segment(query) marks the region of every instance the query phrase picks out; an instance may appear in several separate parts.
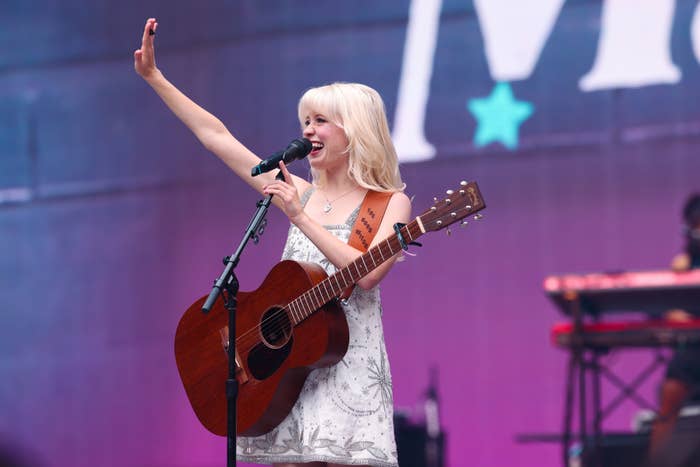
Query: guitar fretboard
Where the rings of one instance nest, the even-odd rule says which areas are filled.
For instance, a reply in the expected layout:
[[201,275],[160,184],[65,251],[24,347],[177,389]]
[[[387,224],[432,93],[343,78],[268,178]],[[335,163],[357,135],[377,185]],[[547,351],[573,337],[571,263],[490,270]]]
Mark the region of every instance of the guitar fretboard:
[[[397,234],[393,234],[360,256],[350,264],[323,280],[291,302],[287,306],[294,325],[298,324],[322,306],[340,295],[348,288],[402,250],[402,246]],[[405,242],[410,243],[424,233],[416,219],[415,220],[398,230]]]

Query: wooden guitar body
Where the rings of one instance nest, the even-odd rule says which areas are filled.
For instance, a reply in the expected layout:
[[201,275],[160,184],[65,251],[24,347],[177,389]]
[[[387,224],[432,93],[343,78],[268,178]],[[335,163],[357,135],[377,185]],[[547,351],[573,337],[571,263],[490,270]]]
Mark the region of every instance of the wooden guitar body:
[[[241,292],[237,295],[236,330],[237,379],[239,384],[237,407],[237,430],[240,435],[255,436],[269,432],[287,416],[293,406],[310,371],[315,368],[333,365],[341,360],[347,349],[349,340],[347,323],[343,310],[336,301],[330,301],[296,324],[287,306],[291,298],[300,296],[327,277],[325,271],[316,264],[288,261],[282,261],[273,268],[258,289],[252,292]],[[190,402],[200,422],[212,433],[225,436],[227,431],[225,382],[228,376],[228,313],[220,298],[208,314],[201,311],[206,296],[193,303],[180,320],[175,337],[175,356],[181,379]]]
[[[377,267],[411,245],[419,245],[414,241],[427,232],[442,230],[474,213],[474,220],[482,217],[478,212],[486,207],[476,182],[462,181],[456,189],[446,191],[447,197],[435,201],[434,205],[408,224],[394,224],[395,233],[382,240],[329,277],[319,265],[284,260],[277,264],[256,291],[238,293],[236,321],[236,377],[239,383],[237,407],[237,433],[248,436],[256,436],[269,432],[287,416],[296,401],[306,377],[313,368],[333,365],[341,360],[348,347],[348,328],[344,313],[336,301],[338,297]],[[227,431],[226,382],[228,375],[228,313],[220,299],[207,315],[201,312],[206,296],[191,305],[180,320],[175,337],[175,355],[180,376],[191,404],[200,422],[213,433],[225,436]]]

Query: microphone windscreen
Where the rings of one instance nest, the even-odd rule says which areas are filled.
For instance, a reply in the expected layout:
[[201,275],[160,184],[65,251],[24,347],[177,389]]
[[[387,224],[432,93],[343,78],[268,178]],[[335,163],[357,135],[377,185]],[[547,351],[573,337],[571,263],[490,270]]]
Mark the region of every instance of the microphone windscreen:
[[285,160],[292,161],[290,160],[302,159],[306,157],[311,151],[313,147],[311,141],[306,138],[299,138],[292,141],[289,146],[287,151],[288,157],[285,157]]
[[300,138],[293,141],[301,144],[301,149],[305,157],[312,150],[313,146],[310,140],[306,138]]

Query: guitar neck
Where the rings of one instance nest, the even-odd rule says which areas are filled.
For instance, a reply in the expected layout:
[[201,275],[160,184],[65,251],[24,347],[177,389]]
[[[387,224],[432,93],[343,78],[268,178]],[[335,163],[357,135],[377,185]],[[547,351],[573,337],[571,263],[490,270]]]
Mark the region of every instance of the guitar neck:
[[322,281],[287,305],[293,325],[298,324],[331,300],[340,296],[344,290],[354,285],[362,278],[399,252],[403,246],[399,236],[408,244],[427,232],[443,229],[456,222],[485,208],[485,203],[476,183],[462,181],[456,190],[447,190],[447,197],[441,200],[435,199],[435,204],[411,222],[398,230],[399,234],[394,234],[379,243],[348,265]]
[[[317,284],[312,288],[289,303],[287,307],[294,325],[298,324],[309,316],[324,304],[341,295],[343,291],[352,286],[365,276],[403,249],[397,233],[395,233],[379,243],[351,263]],[[406,244],[412,242],[424,233],[419,218],[398,229]]]

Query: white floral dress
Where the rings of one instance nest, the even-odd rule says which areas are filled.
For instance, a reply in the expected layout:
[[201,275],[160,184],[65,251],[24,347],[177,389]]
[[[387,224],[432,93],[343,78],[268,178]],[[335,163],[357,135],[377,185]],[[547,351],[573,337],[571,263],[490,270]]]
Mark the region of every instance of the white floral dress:
[[[349,328],[349,347],[341,362],[331,367],[317,369],[311,372],[292,411],[272,432],[258,437],[237,437],[238,459],[245,462],[261,463],[308,462],[316,461],[352,465],[370,465],[384,467],[398,467],[393,425],[393,407],[392,384],[383,335],[379,286],[367,291],[356,287],[347,304],[343,305]],[[301,231],[291,225],[282,258],[320,264],[329,275],[337,270]],[[323,227],[341,240],[348,242],[351,228],[358,214],[359,207],[351,215],[344,225],[328,225]],[[314,188],[302,195],[302,204],[306,203]]]

